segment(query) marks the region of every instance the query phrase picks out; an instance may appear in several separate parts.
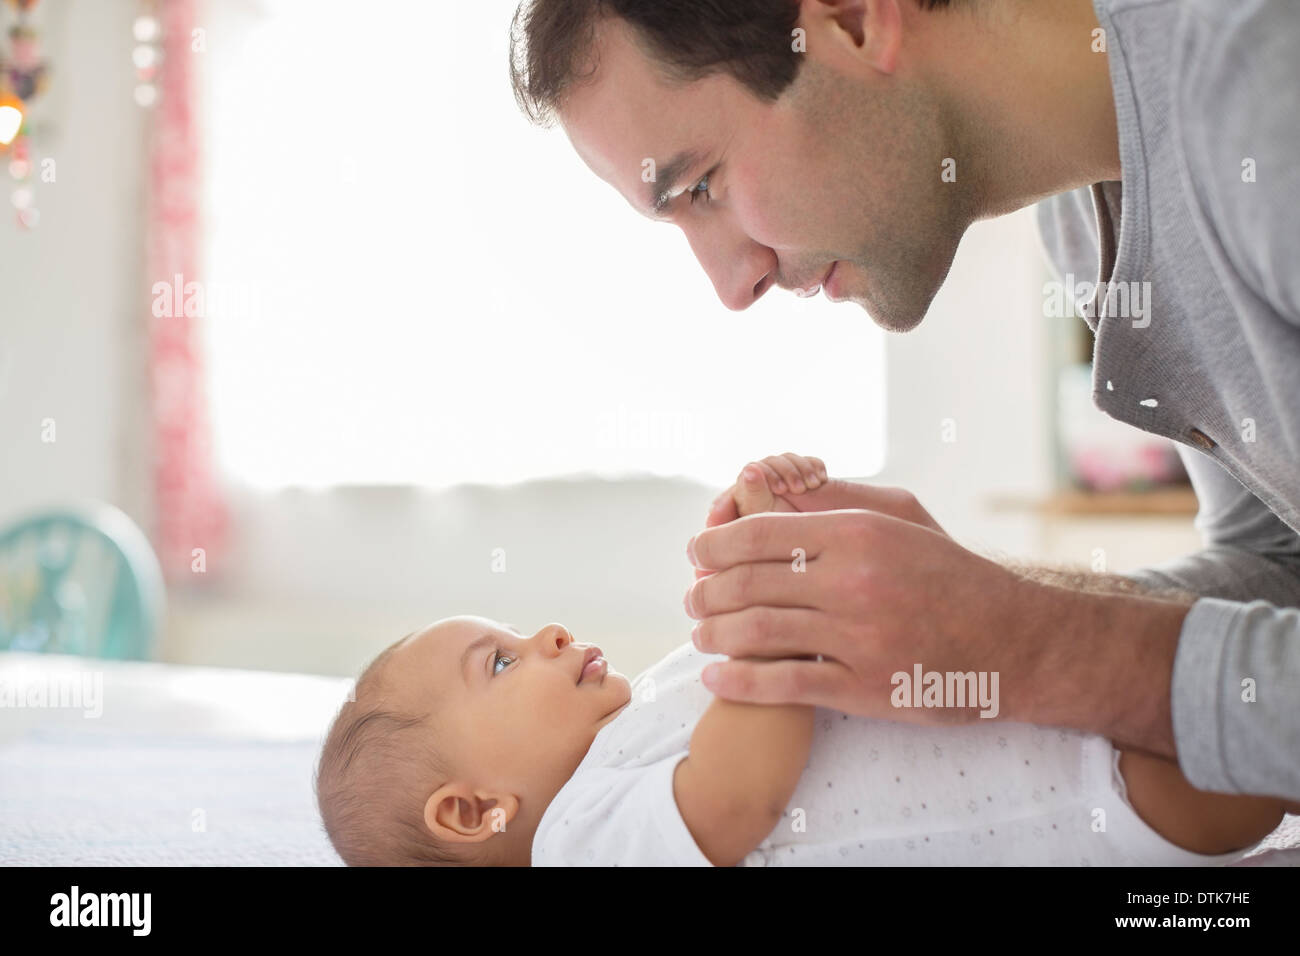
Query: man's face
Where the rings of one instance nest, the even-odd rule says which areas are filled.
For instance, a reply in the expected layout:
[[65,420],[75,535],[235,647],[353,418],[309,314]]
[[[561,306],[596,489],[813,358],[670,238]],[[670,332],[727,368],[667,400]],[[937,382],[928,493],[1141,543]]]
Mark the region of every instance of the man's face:
[[[888,331],[908,331],[920,322],[945,277],[964,229],[972,220],[955,185],[941,179],[946,152],[942,111],[908,65],[906,44],[902,45],[897,68],[885,73],[871,65],[841,21],[806,2],[800,24],[807,32],[807,53],[794,83],[774,103],[763,102],[730,76],[716,75],[683,85],[666,79],[621,19],[607,17],[597,29],[593,77],[571,90],[558,116],[577,152],[597,176],[614,187],[638,212],[680,226],[724,305],[734,310],[746,309],[773,285],[812,294],[835,267],[825,291],[831,299],[855,301]],[[656,216],[652,211],[652,195],[665,190],[666,203]],[[671,178],[677,157],[689,157]]]

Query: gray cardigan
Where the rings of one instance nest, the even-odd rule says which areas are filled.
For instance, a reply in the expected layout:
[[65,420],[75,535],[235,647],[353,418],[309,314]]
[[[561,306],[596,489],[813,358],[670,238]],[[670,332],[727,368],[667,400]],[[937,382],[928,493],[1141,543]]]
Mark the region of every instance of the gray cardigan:
[[1198,789],[1300,798],[1300,118],[1300,2],[1284,0],[1092,0],[1105,36],[1119,126],[1122,179],[1050,197],[1036,208],[1042,239],[1059,273],[1098,284],[1094,296],[1079,296],[1079,310],[1095,333],[1093,399],[1110,417],[1176,441],[1198,497],[1202,552],[1127,576],[1157,586],[1178,585],[1201,595],[1183,625],[1170,686],[1174,732],[1180,768]]

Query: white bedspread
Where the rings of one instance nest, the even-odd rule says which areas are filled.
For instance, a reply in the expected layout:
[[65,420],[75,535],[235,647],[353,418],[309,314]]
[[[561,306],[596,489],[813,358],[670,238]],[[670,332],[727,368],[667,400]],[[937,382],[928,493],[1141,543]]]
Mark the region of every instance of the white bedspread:
[[0,653],[0,691],[11,693],[34,687],[54,692],[98,675],[103,687],[102,716],[85,718],[86,708],[0,708],[0,865],[341,865],[322,831],[310,784],[321,736],[349,687],[347,679],[144,663],[88,660],[69,656]]
[[[0,652],[0,694],[19,694],[26,702],[30,688],[50,690],[102,681],[102,715],[86,718],[85,707],[36,708],[0,706],[0,865],[340,865],[320,826],[310,781],[323,732],[351,683],[339,678]],[[1291,816],[1243,865],[1300,865],[1300,817]]]

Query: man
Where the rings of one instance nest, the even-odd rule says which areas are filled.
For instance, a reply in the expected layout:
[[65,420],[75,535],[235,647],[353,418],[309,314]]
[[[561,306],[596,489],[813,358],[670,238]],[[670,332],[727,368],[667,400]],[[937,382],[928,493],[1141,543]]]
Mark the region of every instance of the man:
[[[893,707],[891,675],[913,669],[1000,674],[1000,719],[1075,727],[1172,759],[1199,789],[1300,799],[1300,310],[1300,127],[1294,120],[1300,95],[1300,8],[1286,0],[796,0],[526,0],[513,25],[512,76],[518,101],[539,123],[558,118],[582,160],[644,215],[680,226],[725,305],[743,310],[773,286],[857,303],[883,328],[907,332],[922,320],[968,225],[1039,201],[1039,226],[1059,272],[1099,278],[1078,306],[1096,335],[1094,401],[1111,416],[1176,441],[1199,497],[1203,552],[1130,575],[1077,575],[1002,566],[956,545],[906,491],[835,482],[795,499],[803,513],[736,517],[718,504],[687,550],[702,575],[686,596],[700,649],[732,656],[705,679],[716,694],[737,700],[806,703],[895,720],[979,719],[976,712]],[[791,553],[807,555],[806,573],[791,574]]]

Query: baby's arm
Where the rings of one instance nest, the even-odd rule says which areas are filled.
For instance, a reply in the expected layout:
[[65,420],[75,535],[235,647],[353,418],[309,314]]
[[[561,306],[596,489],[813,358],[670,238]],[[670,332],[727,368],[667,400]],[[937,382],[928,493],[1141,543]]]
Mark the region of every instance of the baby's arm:
[[1287,804],[1279,798],[1221,793],[1197,790],[1187,781],[1177,764],[1160,757],[1120,747],[1121,752],[1119,766],[1131,805],[1146,823],[1171,842],[1184,849],[1207,855],[1223,854],[1254,844],[1276,829],[1286,812],[1300,812],[1300,805]]
[[735,866],[777,826],[807,763],[813,728],[814,708],[806,705],[756,705],[715,698],[692,733],[689,755],[678,764],[674,778],[674,796],[685,823],[705,856],[716,866]]
[[[688,756],[679,763],[674,774],[674,794],[680,813],[704,855],[717,866],[735,866],[775,828],[794,793],[809,756],[815,708],[804,705],[756,705],[715,698],[692,733]],[[744,470],[735,485],[736,506],[740,516],[770,510],[794,510],[771,492],[766,475],[772,466],[769,458],[765,468],[746,466],[759,480],[747,482]],[[784,471],[793,460],[805,474],[813,474],[813,465],[799,456],[786,456],[781,465]]]

